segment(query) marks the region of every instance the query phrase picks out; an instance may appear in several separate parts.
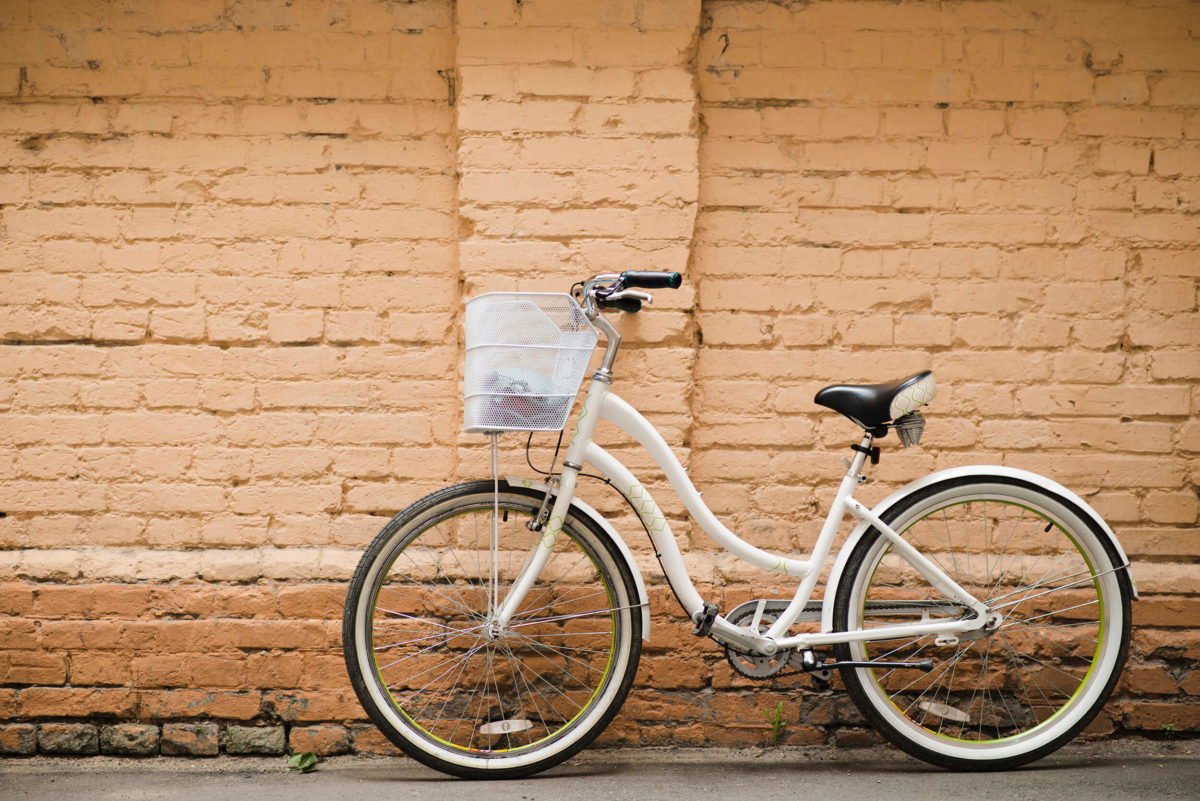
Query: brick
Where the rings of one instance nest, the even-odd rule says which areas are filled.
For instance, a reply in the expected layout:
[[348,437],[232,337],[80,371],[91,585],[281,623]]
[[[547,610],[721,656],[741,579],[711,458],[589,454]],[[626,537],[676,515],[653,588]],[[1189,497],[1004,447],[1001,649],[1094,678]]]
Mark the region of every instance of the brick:
[[267,332],[271,340],[284,344],[294,343],[313,342],[321,338],[324,328],[324,313],[319,310],[309,310],[307,311],[275,312],[268,315],[267,322]]
[[380,732],[373,726],[368,727],[357,727],[353,732],[353,752],[362,755],[390,756],[396,753],[396,747]]
[[190,277],[166,276],[149,276],[136,278],[110,279],[87,278],[83,280],[80,299],[84,306],[108,306],[118,302],[135,304],[190,305],[196,301],[196,281]]
[[1183,176],[1192,177],[1200,175],[1200,149],[1168,148],[1156,148],[1154,156],[1154,169],[1156,174],[1168,176]]
[[1150,91],[1145,76],[1133,74],[1116,75],[1098,76],[1095,81],[1093,97],[1096,103],[1105,104],[1138,105],[1146,102],[1150,96]]
[[565,30],[507,29],[468,28],[460,32],[458,46],[458,61],[463,64],[476,64],[570,62],[574,49],[571,33]]
[[1161,702],[1147,702],[1130,701],[1117,704],[1117,709],[1121,712],[1123,725],[1131,729],[1157,732],[1161,732],[1167,724],[1174,726],[1177,731],[1188,732],[1200,729],[1200,709],[1190,705]]
[[1005,119],[1004,112],[997,110],[971,109],[953,109],[947,113],[947,127],[949,134],[955,137],[981,138],[994,136],[1003,133],[1005,126]]
[[1096,157],[1096,167],[1098,172],[1123,173],[1129,173],[1137,175],[1146,175],[1149,171],[1151,153],[1150,148],[1130,145],[1103,143]]
[[1200,371],[1193,350],[1165,350],[1154,354],[1150,370],[1152,376],[1157,379],[1177,380],[1184,379],[1194,379]]
[[1063,71],[1052,71],[1034,70],[1032,77],[1032,98],[1035,102],[1066,103],[1082,102],[1088,99],[1093,89],[1093,78],[1091,73],[1083,70]]
[[0,653],[0,670],[5,683],[11,685],[46,685],[63,684],[66,680],[66,663],[64,657],[60,654],[31,651],[12,650]]
[[291,726],[288,735],[288,751],[292,753],[314,752],[319,756],[332,756],[350,753],[352,749],[350,731],[343,726],[320,725],[311,726]]
[[1200,261],[1193,253],[1186,251],[1144,250],[1139,252],[1139,260],[1142,271],[1150,275],[1171,275],[1200,277]]
[[1074,120],[1081,134],[1088,136],[1122,136],[1134,138],[1177,138],[1182,134],[1183,115],[1170,112],[1107,109],[1095,108],[1082,111]]
[[1007,126],[1009,132],[1014,138],[1056,140],[1061,136],[1067,125],[1067,117],[1064,111],[1057,109],[1032,109],[1015,111],[1010,113]]
[[[290,691],[265,693],[263,699],[265,708],[277,713],[281,719],[289,723],[316,723],[334,720],[344,720],[355,721],[364,720],[365,716],[352,690],[343,691],[324,691],[317,693]],[[355,745],[356,752],[360,750],[356,736]],[[395,746],[390,746],[393,752]]]
[[84,654],[80,653],[73,654],[71,658],[70,678],[74,685],[101,686],[107,685],[124,686],[132,682],[133,673],[129,658],[125,657],[92,652]]
[[[262,699],[257,692],[208,691],[181,689],[162,690],[147,690],[142,693],[142,714],[152,719],[205,718],[209,717],[232,720],[250,720],[258,715]],[[216,754],[216,725],[211,730],[206,729],[177,732],[175,736],[185,740],[189,735],[195,743],[193,754],[198,755]],[[162,750],[164,754],[173,753],[188,753],[182,750],[168,751],[167,724],[164,723]],[[208,737],[210,730],[213,738],[210,745]],[[185,748],[177,744],[173,748]]]
[[694,97],[693,90],[693,77],[691,71],[680,66],[642,70],[637,73],[638,81],[637,96],[650,99],[679,100],[688,100]]
[[1185,73],[1174,73],[1161,76],[1153,84],[1150,91],[1150,104],[1157,106],[1181,106],[1194,108],[1200,101],[1200,82],[1193,74]]

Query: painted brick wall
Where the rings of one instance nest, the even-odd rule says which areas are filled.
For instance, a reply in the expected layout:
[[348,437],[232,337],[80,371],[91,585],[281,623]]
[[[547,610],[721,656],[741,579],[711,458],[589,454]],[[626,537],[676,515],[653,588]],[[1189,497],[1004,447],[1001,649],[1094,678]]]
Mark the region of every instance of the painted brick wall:
[[[658,292],[653,310],[625,321],[621,392],[659,424],[715,510],[755,544],[804,550],[815,533],[853,427],[810,403],[819,386],[935,368],[941,387],[921,449],[886,451],[866,499],[937,467],[986,461],[1045,471],[1082,494],[1110,520],[1130,553],[1141,593],[1128,676],[1095,733],[1200,732],[1200,546],[1197,456],[1200,452],[1200,255],[1200,8],[1189,2],[821,2],[460,0],[0,2],[0,616],[0,752],[392,751],[364,720],[340,664],[340,605],[357,555],[391,513],[438,485],[487,472],[482,442],[459,431],[459,321],[462,299],[489,289],[561,289],[594,272],[640,268],[684,271],[685,289]],[[849,704],[794,679],[764,686],[736,678],[709,643],[691,638],[637,525],[611,496],[588,497],[620,521],[653,583],[655,621],[635,691],[605,741],[754,744],[767,739],[763,708],[785,701],[790,743],[870,741]],[[718,555],[659,490],[703,592],[728,607],[755,592],[783,591]],[[609,431],[605,440],[651,481],[658,471]],[[515,435],[504,450],[506,473],[528,473]]]

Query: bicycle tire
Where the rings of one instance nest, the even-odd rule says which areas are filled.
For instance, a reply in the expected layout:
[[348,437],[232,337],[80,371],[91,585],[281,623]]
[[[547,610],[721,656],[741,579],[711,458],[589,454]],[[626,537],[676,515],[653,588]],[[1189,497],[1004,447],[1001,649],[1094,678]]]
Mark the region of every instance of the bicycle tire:
[[[840,671],[849,694],[864,716],[888,741],[918,759],[952,770],[994,770],[1012,768],[1040,759],[1070,741],[1096,717],[1114,688],[1127,656],[1130,634],[1131,585],[1127,571],[1107,536],[1070,500],[1028,482],[1010,478],[976,476],[940,482],[899,501],[883,516],[884,522],[939,565],[955,581],[1005,616],[995,632],[954,643],[929,636],[837,645],[838,660],[934,660],[933,671],[843,667]],[[834,609],[835,628],[842,631],[897,622],[914,611],[890,603],[944,598],[890,548],[890,541],[873,527],[857,543],[839,580]],[[951,606],[942,608],[945,620],[955,617]]]
[[[581,515],[570,514],[552,545],[553,554],[504,632],[488,631],[487,614],[493,486],[489,480],[450,486],[422,498],[393,518],[378,534],[361,559],[350,583],[343,618],[343,651],[350,680],[365,711],[382,733],[409,756],[438,771],[464,778],[520,778],[564,762],[594,740],[617,714],[630,688],[640,658],[641,618],[633,575],[608,534]],[[550,543],[524,524],[539,510],[543,493],[510,486],[499,493],[497,572],[500,600],[531,550]]]

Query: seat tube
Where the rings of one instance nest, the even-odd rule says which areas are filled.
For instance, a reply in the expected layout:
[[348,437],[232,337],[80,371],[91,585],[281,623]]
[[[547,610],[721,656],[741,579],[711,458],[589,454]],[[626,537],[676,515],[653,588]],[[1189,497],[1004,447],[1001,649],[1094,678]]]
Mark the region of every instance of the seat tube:
[[495,623],[502,628],[507,626],[549,558],[557,541],[569,512],[577,479],[582,467],[582,459],[599,419],[599,409],[609,390],[607,378],[596,375],[592,380],[583,402],[574,433],[568,447],[560,477],[558,491],[549,518],[542,529],[539,543],[498,608]]
[[838,531],[844,519],[855,488],[859,485],[859,477],[864,467],[873,438],[871,433],[867,432],[841,480],[835,497],[810,557],[812,567],[801,582],[788,606],[766,633],[767,637],[776,640],[783,639],[811,598],[822,567],[827,559]]

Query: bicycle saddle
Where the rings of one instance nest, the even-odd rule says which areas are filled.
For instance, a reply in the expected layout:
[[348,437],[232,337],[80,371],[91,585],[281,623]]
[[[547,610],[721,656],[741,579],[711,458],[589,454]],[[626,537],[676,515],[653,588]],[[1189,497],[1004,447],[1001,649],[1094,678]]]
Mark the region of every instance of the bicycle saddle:
[[841,413],[864,428],[873,428],[912,412],[932,400],[936,393],[936,386],[932,372],[927,370],[893,382],[868,385],[835,385],[821,389],[813,399],[816,403]]

